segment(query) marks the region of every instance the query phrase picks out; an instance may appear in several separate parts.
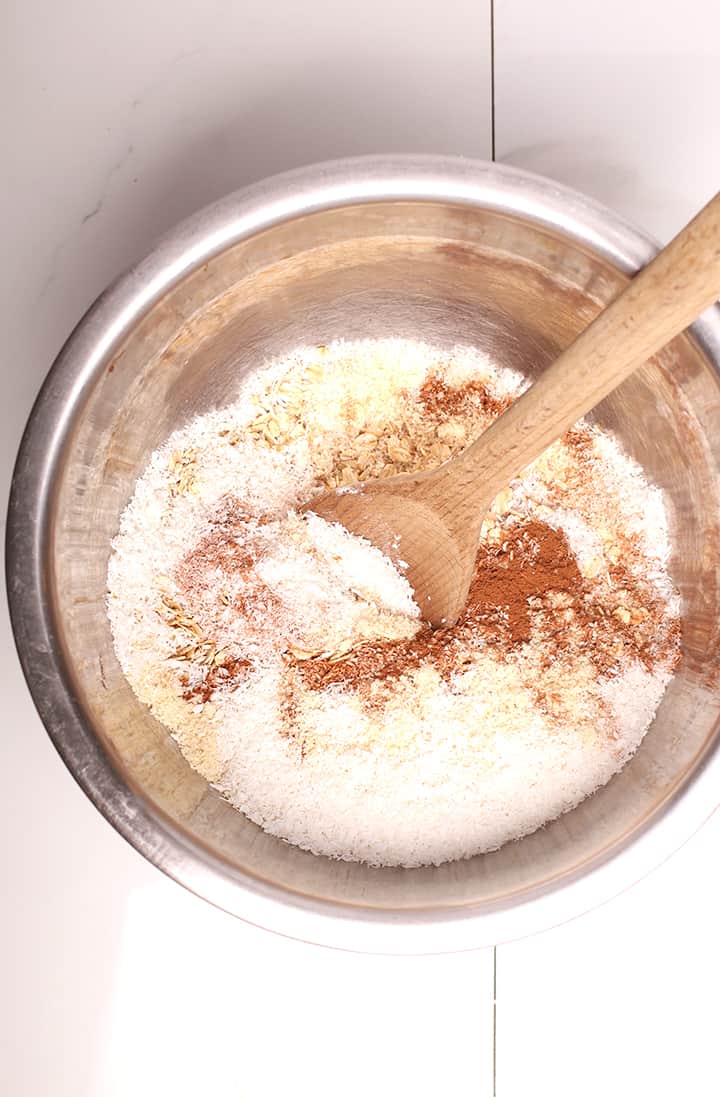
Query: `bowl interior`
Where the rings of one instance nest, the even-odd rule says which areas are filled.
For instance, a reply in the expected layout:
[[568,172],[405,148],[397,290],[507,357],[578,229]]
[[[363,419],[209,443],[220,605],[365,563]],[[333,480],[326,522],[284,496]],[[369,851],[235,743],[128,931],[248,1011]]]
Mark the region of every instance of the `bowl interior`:
[[233,400],[242,377],[268,359],[300,343],[326,343],[337,337],[407,336],[439,344],[472,343],[500,362],[534,375],[542,370],[624,283],[625,275],[562,234],[512,216],[439,202],[377,202],[316,213],[278,225],[228,249],[188,276],[152,308],[79,399],[53,501],[48,587],[70,684],[78,703],[131,791],[230,876],[249,874],[279,888],[329,901],[380,909],[429,909],[512,902],[578,872],[630,839],[668,803],[714,741],[720,709],[717,675],[720,610],[716,565],[719,537],[720,391],[717,368],[690,335],[682,336],[605,401],[595,415],[668,493],[673,544],[672,573],[682,595],[684,620],[682,664],[637,755],[618,777],[570,813],[534,834],[491,854],[431,869],[377,869],[315,857],[267,835],[228,805],[185,761],[166,730],[135,700],[116,659],[104,606],[108,557],[121,513],[153,449],[190,417]]

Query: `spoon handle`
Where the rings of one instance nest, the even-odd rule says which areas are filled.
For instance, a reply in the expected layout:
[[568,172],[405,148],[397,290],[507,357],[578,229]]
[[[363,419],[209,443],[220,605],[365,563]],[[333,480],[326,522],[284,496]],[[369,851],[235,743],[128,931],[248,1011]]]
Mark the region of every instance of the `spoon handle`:
[[490,499],[588,411],[720,297],[720,193],[716,195],[678,235],[654,258],[511,407],[501,416],[451,466],[458,479],[451,485],[447,481],[445,487],[477,497],[478,485],[482,483],[485,497]]

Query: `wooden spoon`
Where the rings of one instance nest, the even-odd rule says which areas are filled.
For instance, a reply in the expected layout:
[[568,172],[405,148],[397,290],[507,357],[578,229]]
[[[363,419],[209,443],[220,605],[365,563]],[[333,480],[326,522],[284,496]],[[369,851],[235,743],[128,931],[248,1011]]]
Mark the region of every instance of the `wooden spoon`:
[[482,522],[492,501],[501,489],[637,368],[720,297],[720,192],[580,335],[521,397],[463,452],[432,471],[407,474],[340,488],[313,498],[307,509],[369,540],[403,567],[424,618],[437,628],[453,625],[464,608],[471,582]]

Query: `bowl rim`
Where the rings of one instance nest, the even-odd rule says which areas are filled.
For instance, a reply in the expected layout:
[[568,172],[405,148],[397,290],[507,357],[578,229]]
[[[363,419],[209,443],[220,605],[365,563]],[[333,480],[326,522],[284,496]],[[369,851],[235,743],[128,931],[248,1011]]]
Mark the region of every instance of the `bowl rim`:
[[[537,225],[552,228],[629,274],[652,259],[658,244],[606,207],[550,179],[497,163],[442,156],[395,155],[358,157],[316,164],[277,175],[237,191],[200,210],[162,237],[146,258],[109,286],[85,314],[56,358],[34,404],[18,452],[11,485],[6,536],[6,582],[12,628],[25,679],[44,726],[72,776],[113,827],[154,865],[196,894],[243,920],[295,939],[353,951],[415,954],[462,951],[523,937],[567,921],[607,901],[649,873],[689,839],[718,806],[720,754],[711,744],[683,783],[651,818],[611,851],[559,881],[508,902],[447,910],[368,910],[300,896],[240,872],[195,843],[160,812],[134,794],[116,770],[69,688],[45,581],[51,497],[76,406],[133,327],[163,295],[196,268],[234,244],[292,218],[348,205],[387,201],[441,201],[519,215]],[[720,307],[714,305],[689,330],[720,372]]]

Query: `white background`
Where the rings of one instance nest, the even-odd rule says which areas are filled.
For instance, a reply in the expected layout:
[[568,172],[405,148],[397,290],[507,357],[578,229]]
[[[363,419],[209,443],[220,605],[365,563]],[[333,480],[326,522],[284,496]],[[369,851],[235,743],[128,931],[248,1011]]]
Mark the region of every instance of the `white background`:
[[[594,195],[664,239],[720,186],[720,7],[715,0],[496,0],[493,21],[489,0],[344,0],[264,0],[4,0],[0,7],[0,77],[3,155],[1,312],[0,488],[4,501],[16,446],[39,383],[63,340],[100,289],[182,216],[243,183],[310,160],[371,151],[440,151],[489,158],[496,158],[554,176]],[[717,1024],[720,819],[716,818],[661,870],[601,910],[532,940],[456,957],[399,959],[345,955],[275,938],[216,911],[161,876],[115,834],[74,785],[50,746],[22,684],[3,610],[0,637],[3,708],[0,767],[3,901],[0,907],[0,1092],[9,1097],[182,1097],[216,1090],[232,1097],[278,1097],[287,1093],[491,1097],[630,1095],[717,1097],[720,1091],[714,1040]]]

